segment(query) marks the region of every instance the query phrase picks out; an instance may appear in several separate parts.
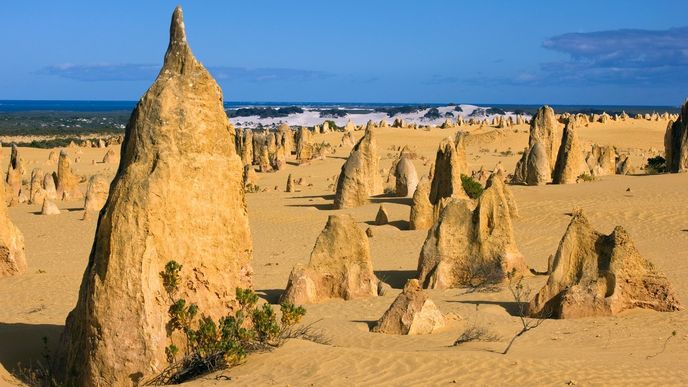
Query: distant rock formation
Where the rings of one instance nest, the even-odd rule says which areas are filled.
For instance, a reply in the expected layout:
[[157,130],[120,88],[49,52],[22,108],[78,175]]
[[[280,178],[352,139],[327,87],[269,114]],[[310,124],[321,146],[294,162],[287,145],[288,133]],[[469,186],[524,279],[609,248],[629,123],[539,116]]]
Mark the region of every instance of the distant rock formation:
[[516,247],[511,219],[516,213],[515,203],[508,189],[503,182],[503,175],[493,175],[488,181],[488,187],[480,197],[476,208],[472,209],[470,200],[452,199],[444,207],[439,218],[433,225],[428,234],[420,254],[418,266],[419,280],[425,288],[449,288],[501,282],[511,270],[521,273],[528,273],[524,258]]
[[395,300],[384,314],[375,324],[372,329],[373,332],[402,335],[415,335],[430,334],[442,328],[446,325],[445,318],[434,303],[422,289],[417,279],[409,279],[404,287],[403,291]]
[[441,143],[437,152],[432,177],[430,194],[429,199],[433,206],[438,206],[443,198],[468,198],[462,186],[461,175],[464,174],[469,175],[465,152],[464,133],[458,132],[454,141],[449,138],[444,139]]
[[25,170],[24,171],[23,161],[20,157],[16,144],[12,144],[10,158],[6,178],[7,189],[6,194],[9,204],[14,205],[19,203],[19,199],[22,192],[22,181]]
[[379,281],[373,271],[368,239],[364,231],[357,226],[353,217],[347,214],[329,215],[327,223],[316,241],[307,266],[299,265],[295,266],[290,275],[286,289],[281,299],[296,304],[303,304],[316,303],[335,298],[340,298],[345,300],[377,296]]
[[382,226],[380,225],[385,225],[389,223],[389,216],[385,207],[381,204],[375,218],[375,225]]
[[429,229],[432,225],[434,221],[433,212],[433,206],[429,199],[430,191],[430,180],[424,175],[420,180],[413,195],[410,215],[409,228],[412,230],[422,230]]
[[368,202],[370,196],[381,194],[383,190],[382,179],[379,170],[379,161],[376,142],[373,128],[367,128],[365,134],[352,150],[347,160],[342,167],[338,178],[336,192],[334,202],[334,206],[338,209],[358,207]]
[[289,193],[294,192],[294,180],[293,182],[292,174],[289,174],[287,180],[286,186],[285,188],[285,192]]
[[515,184],[540,185],[548,183],[551,180],[552,168],[556,162],[557,156],[555,145],[555,136],[557,125],[557,120],[553,109],[546,105],[538,109],[530,124],[529,140],[528,145],[521,158],[517,163],[515,171],[511,182]]
[[170,304],[160,274],[168,262],[173,260],[184,266],[176,296],[196,305],[204,315],[216,321],[237,305],[235,300],[236,288],[250,288],[252,246],[242,179],[242,162],[235,149],[235,136],[223,106],[222,91],[210,74],[194,57],[187,43],[181,9],[177,7],[172,17],[169,45],[162,68],[156,80],[138,103],[126,128],[121,163],[110,189],[110,196],[98,222],[95,239],[82,282],[76,307],[68,316],[54,367],[55,374],[64,385],[95,386],[139,385],[168,365],[165,348],[170,344],[167,325]]
[[253,131],[247,128],[244,132],[243,144],[241,150],[241,158],[244,165],[252,165],[254,157],[253,140]]
[[56,183],[57,177],[56,173],[48,173],[44,175],[43,183],[43,187],[45,191],[47,199],[54,200],[58,199],[56,188]]
[[551,169],[545,147],[541,142],[537,142],[531,147],[525,149],[521,159],[517,162],[515,171],[511,182],[515,184],[536,185],[543,185],[549,183],[551,176]]
[[29,194],[29,204],[42,204],[47,195],[47,191],[43,187],[43,183],[45,178],[45,174],[42,169],[38,168],[32,169]]
[[99,213],[105,204],[108,196],[109,188],[109,182],[105,176],[101,174],[92,175],[88,182],[85,198],[83,219],[87,219],[90,215]]
[[674,122],[670,121],[667,127],[664,138],[665,156],[667,171],[673,173],[688,171],[688,100],[686,100],[683,105],[678,119]]
[[[24,273],[27,269],[27,264],[25,256],[24,238],[22,233],[13,223],[9,217],[6,206],[4,201],[0,201],[0,278],[12,276]],[[0,198],[5,197],[5,189],[4,184],[0,184]]]
[[575,119],[571,118],[567,122],[563,131],[562,140],[557,156],[556,162],[552,176],[552,182],[555,184],[575,184],[580,176],[588,171],[587,166],[583,159],[583,151],[576,133],[576,124]]
[[296,158],[300,163],[304,163],[310,161],[313,156],[313,151],[312,134],[307,127],[300,127],[297,137],[296,142]]
[[591,150],[587,155],[585,160],[591,175],[596,177],[601,176],[614,175],[616,171],[616,152],[613,146],[601,146],[593,143]]
[[41,211],[41,215],[59,215],[61,212],[56,204],[49,199],[45,199],[43,202]]
[[631,308],[646,308],[661,311],[673,311],[681,309],[673,289],[665,276],[654,268],[652,264],[640,255],[628,234],[621,226],[617,226],[610,235],[604,235],[594,230],[581,211],[576,210],[555,255],[551,257],[548,266],[549,277],[545,285],[530,303],[528,312],[533,316],[560,318],[570,318],[612,315]]
[[395,186],[395,196],[406,197],[412,196],[415,192],[418,182],[418,178],[416,170],[411,160],[406,155],[402,154],[398,162],[394,168]]
[[118,164],[120,160],[119,159],[119,155],[115,150],[114,148],[109,148],[105,155],[104,156],[102,162],[106,164]]
[[60,152],[57,171],[57,179],[56,183],[57,195],[59,199],[66,200],[79,199],[83,198],[83,194],[79,186],[81,179],[72,171],[71,164],[68,153],[64,150]]

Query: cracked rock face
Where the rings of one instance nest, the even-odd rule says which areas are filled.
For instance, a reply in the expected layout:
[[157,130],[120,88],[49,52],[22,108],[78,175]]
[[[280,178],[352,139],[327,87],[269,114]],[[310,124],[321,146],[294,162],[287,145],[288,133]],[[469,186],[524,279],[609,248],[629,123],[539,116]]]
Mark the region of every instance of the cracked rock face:
[[235,149],[235,135],[223,107],[221,90],[209,73],[193,56],[186,39],[181,8],[176,8],[172,18],[169,45],[162,68],[156,80],[138,103],[127,126],[120,165],[109,191],[109,198],[99,217],[94,243],[83,278],[76,306],[68,316],[55,364],[55,374],[60,376],[65,385],[96,386],[140,384],[167,366],[165,347],[171,343],[166,326],[170,301],[164,289],[160,273],[168,262],[174,260],[183,266],[177,297],[198,305],[199,310],[215,320],[224,315],[236,304],[235,293],[237,287],[251,288],[251,270],[252,246],[242,179],[243,164]]

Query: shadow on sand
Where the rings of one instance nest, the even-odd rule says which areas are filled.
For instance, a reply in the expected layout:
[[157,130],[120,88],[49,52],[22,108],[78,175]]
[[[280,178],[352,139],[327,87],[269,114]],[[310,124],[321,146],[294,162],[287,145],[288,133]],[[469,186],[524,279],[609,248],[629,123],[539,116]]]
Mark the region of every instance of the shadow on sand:
[[51,354],[54,354],[61,334],[65,325],[37,324],[11,323],[0,323],[0,362],[4,368],[11,372],[16,369],[18,364],[25,366],[29,366],[39,361],[44,362],[43,356],[45,352],[45,346],[42,338],[47,338],[47,347]]
[[382,281],[388,284],[395,289],[403,289],[404,286],[409,279],[417,278],[417,270],[381,270],[374,272],[377,277]]

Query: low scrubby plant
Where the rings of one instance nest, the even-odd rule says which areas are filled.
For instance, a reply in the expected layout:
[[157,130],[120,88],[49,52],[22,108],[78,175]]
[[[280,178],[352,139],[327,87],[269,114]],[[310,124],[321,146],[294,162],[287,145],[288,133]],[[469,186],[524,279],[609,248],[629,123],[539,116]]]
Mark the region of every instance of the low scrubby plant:
[[467,195],[472,199],[478,199],[482,194],[484,190],[482,184],[475,180],[471,177],[466,175],[461,175],[462,186]]
[[579,175],[577,179],[578,181],[583,182],[590,182],[595,181],[595,177],[588,173],[584,173],[580,175]]
[[[239,364],[252,352],[268,350],[279,346],[288,338],[295,337],[293,327],[300,322],[306,311],[303,307],[286,302],[282,303],[280,308],[281,316],[279,320],[275,311],[268,303],[258,306],[258,296],[250,289],[236,288],[237,308],[216,321],[202,313],[197,305],[177,296],[182,266],[174,261],[169,261],[160,275],[163,281],[163,286],[170,300],[168,328],[171,344],[165,349],[169,365],[163,372],[148,383],[156,385],[181,383],[204,374]],[[172,336],[175,332],[181,332],[183,339],[181,343],[175,343]]]
[[648,174],[658,174],[667,172],[666,159],[660,155],[647,159],[647,163],[645,169]]

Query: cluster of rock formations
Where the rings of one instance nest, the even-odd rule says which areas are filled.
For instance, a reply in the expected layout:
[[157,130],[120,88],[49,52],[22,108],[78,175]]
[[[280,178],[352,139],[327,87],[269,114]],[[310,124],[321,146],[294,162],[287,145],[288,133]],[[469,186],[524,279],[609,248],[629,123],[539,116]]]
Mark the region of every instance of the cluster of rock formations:
[[[25,254],[24,239],[23,235],[10,219],[7,212],[7,208],[3,200],[0,204],[0,278],[20,274],[26,271],[27,265]],[[4,191],[0,197],[4,197],[4,192],[5,188],[3,184],[0,184],[0,190]]]
[[645,308],[660,311],[675,311],[682,308],[668,279],[638,252],[628,234],[621,226],[617,226],[611,234],[604,235],[594,230],[582,212],[578,210],[574,214],[555,255],[551,257],[548,266],[549,277],[546,284],[529,304],[529,313],[534,316],[561,318],[569,318],[612,315],[631,308]]
[[222,93],[216,82],[192,54],[186,40],[181,9],[177,7],[172,18],[170,40],[163,67],[154,83],[139,102],[126,129],[121,165],[111,187],[109,199],[99,219],[94,243],[82,283],[77,304],[68,317],[55,364],[55,372],[66,385],[123,385],[138,384],[161,371],[168,364],[165,349],[169,342],[166,324],[169,306],[159,273],[171,259],[183,265],[178,296],[196,304],[204,314],[216,320],[234,305],[235,288],[251,288],[251,267],[252,245],[242,181],[243,164],[234,146],[234,137],[222,104]]
[[499,172],[489,178],[487,188],[479,198],[476,206],[468,199],[451,199],[446,203],[437,220],[430,229],[421,251],[418,266],[418,277],[423,287],[436,288],[451,288],[465,286],[473,286],[484,283],[497,283],[502,281],[506,275],[514,270],[525,275],[528,271],[522,255],[516,246],[511,219],[518,214],[513,197],[503,181],[504,177]]
[[380,319],[375,324],[371,330],[374,332],[390,334],[405,335],[413,335],[430,334],[444,327],[446,323],[445,318],[435,304],[422,289],[417,279],[412,279],[407,281],[402,292],[394,301]]

